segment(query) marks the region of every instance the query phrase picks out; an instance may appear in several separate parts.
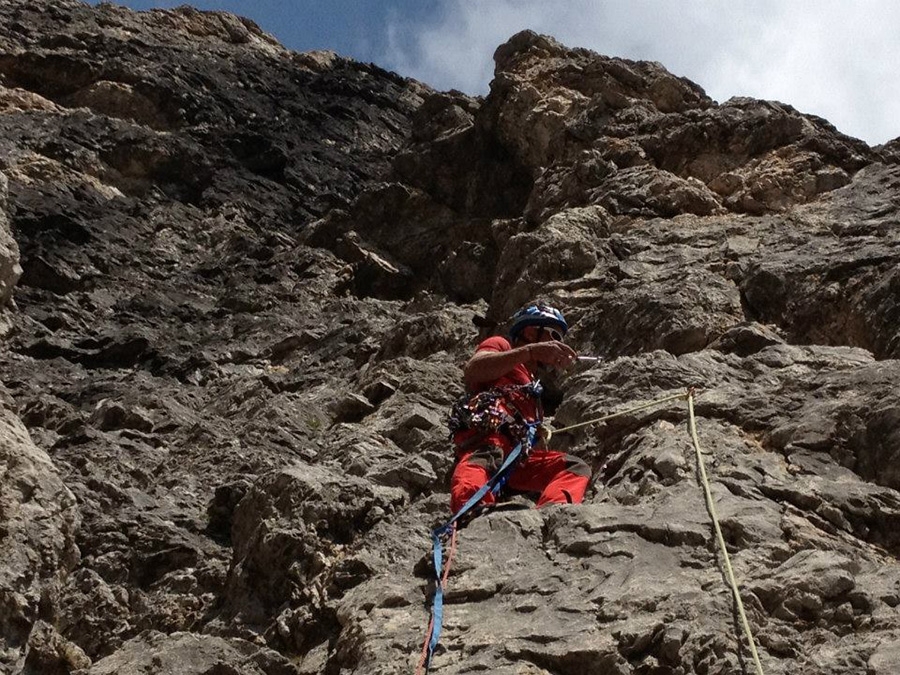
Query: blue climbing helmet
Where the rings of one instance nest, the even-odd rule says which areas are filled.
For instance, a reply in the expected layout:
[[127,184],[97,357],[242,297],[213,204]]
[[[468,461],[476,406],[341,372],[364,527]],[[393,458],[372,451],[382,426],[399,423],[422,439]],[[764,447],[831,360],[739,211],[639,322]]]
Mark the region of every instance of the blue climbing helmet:
[[514,342],[524,328],[528,326],[539,326],[557,328],[564,336],[568,330],[568,325],[563,315],[558,309],[542,304],[530,304],[517,311],[512,318],[512,324],[509,330],[510,340]]

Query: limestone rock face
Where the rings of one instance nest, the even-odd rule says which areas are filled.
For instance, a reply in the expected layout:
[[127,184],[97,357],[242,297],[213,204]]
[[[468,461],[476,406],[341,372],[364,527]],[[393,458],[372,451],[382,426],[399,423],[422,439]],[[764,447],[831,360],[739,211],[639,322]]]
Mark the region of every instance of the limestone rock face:
[[88,669],[81,671],[91,675],[136,675],[149,672],[178,672],[187,675],[196,675],[219,672],[243,675],[277,675],[294,672],[288,660],[271,650],[237,639],[228,640],[217,637],[186,633],[176,633],[168,635],[151,631],[131,640],[113,655],[100,660]]
[[9,229],[7,189],[8,183],[6,176],[0,172],[0,307],[5,306],[11,297],[13,288],[21,275],[22,269],[19,263],[19,252],[17,244]]
[[443,92],[330,52],[291,53],[248,20],[183,7],[142,13],[66,0],[0,2],[0,300],[4,306],[0,374],[8,394],[0,402],[0,671],[52,674],[263,675],[415,672],[428,622],[433,580],[430,530],[449,519],[447,485],[454,459],[445,428],[448,411],[463,392],[462,367],[479,339],[503,331],[512,312],[534,298],[557,304],[570,321],[569,344],[601,362],[541,376],[554,401],[553,429],[621,411],[616,419],[552,435],[554,445],[585,458],[594,476],[584,504],[487,512],[461,529],[448,576],[442,638],[431,672],[705,674],[752,671],[701,487],[683,399],[636,411],[635,405],[694,390],[697,432],[717,513],[766,674],[847,675],[900,672],[900,471],[900,311],[898,307],[900,154],[897,140],[875,149],[784,103],[738,98],[719,103],[660,65],[604,56],[525,31],[497,48],[495,77],[486,98]]
[[79,521],[79,515],[74,496],[64,483],[47,452],[36,446],[21,422],[10,410],[12,402],[4,390],[0,390],[0,468],[2,475],[0,486],[0,530],[4,536],[0,552],[0,666],[6,672],[21,672],[25,669],[38,669],[48,655],[43,653],[47,639],[56,640],[62,655],[49,658],[49,665],[55,668],[57,661],[89,662],[79,648],[59,637],[50,625],[45,624],[43,631],[56,637],[40,636],[40,619],[52,619],[66,578],[79,562],[79,551],[75,542]]

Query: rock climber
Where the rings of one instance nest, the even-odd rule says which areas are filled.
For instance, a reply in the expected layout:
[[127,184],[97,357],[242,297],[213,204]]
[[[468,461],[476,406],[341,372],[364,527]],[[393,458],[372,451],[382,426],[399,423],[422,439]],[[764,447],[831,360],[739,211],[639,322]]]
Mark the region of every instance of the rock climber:
[[[493,336],[481,342],[464,368],[465,397],[454,407],[450,425],[458,459],[451,477],[451,509],[455,513],[486,483],[524,436],[528,425],[542,421],[541,385],[534,373],[541,365],[557,370],[564,370],[576,360],[577,353],[563,341],[569,327],[559,309],[542,304],[528,304],[513,316],[508,340],[501,336]],[[506,485],[516,491],[540,493],[536,506],[554,503],[581,503],[590,479],[590,470],[587,464],[575,456],[545,448],[538,444],[514,468]],[[489,492],[480,504],[489,505],[495,503],[495,496]]]

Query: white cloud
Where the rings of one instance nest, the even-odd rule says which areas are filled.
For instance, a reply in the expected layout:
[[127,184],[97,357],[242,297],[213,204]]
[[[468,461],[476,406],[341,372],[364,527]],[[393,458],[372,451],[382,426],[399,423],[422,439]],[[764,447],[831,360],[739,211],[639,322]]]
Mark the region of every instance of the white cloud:
[[675,74],[692,79],[719,102],[736,95],[779,100],[805,112],[826,118],[842,131],[875,145],[900,136],[900,90],[894,65],[900,61],[900,5],[890,0],[857,0],[851,3],[834,0],[737,0],[717,2],[710,0],[571,0],[553,3],[542,0],[444,0],[428,24],[413,24],[397,16],[391,23],[382,64],[442,89],[456,88],[471,93],[485,93],[493,73],[492,52],[516,32],[525,28],[551,35],[569,47],[585,47],[609,56],[658,61]]

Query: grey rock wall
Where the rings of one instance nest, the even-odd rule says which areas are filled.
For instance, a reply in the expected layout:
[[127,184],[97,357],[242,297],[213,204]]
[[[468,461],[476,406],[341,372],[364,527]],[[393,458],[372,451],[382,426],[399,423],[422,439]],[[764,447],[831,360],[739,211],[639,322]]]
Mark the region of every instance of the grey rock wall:
[[80,519],[74,496],[64,483],[47,452],[34,444],[24,426],[11,410],[12,402],[5,390],[0,389],[0,524],[3,540],[0,550],[0,667],[6,672],[39,672],[45,663],[54,668],[60,659],[71,668],[91,663],[82,650],[62,637],[53,625],[62,588],[68,576],[79,562],[79,551],[75,542]]
[[0,171],[0,307],[7,305],[12,295],[15,285],[22,273],[22,269],[19,263],[19,252],[17,244],[9,229],[8,204],[8,181],[5,175]]
[[[660,65],[607,57],[524,31],[497,48],[491,93],[483,99],[443,92],[331,53],[292,54],[246,19],[185,8],[137,14],[112,4],[0,2],[0,169],[8,184],[0,213],[1,259],[21,265],[0,357],[3,384],[0,587],[3,668],[11,672],[275,675],[414,672],[428,622],[432,586],[429,531],[449,517],[446,414],[462,391],[461,367],[480,337],[499,331],[520,303],[539,297],[565,309],[575,349],[604,359],[594,367],[543,375],[548,389],[562,395],[551,424],[558,428],[695,387],[698,431],[725,537],[766,673],[850,675],[897,672],[900,604],[897,377],[898,168],[895,142],[875,149],[784,103],[739,98],[719,103]],[[447,586],[444,630],[431,672],[700,674],[752,672],[698,479],[684,401],[676,401],[553,438],[592,464],[594,479],[584,505],[499,511],[479,517],[461,531]]]

